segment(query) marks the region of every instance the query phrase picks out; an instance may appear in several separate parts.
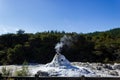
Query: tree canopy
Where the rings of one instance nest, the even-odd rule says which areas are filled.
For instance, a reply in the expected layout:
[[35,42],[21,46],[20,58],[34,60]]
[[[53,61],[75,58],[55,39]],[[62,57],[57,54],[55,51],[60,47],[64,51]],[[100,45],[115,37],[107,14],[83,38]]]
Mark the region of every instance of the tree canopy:
[[71,61],[90,62],[120,62],[120,28],[116,28],[107,31],[101,32],[96,32],[84,34],[72,33],[65,33],[64,31],[60,32],[56,31],[38,32],[34,34],[32,33],[23,33],[25,32],[24,30],[20,30],[15,34],[12,33],[0,35],[0,64],[21,64],[25,61],[29,62],[30,63],[46,63],[50,62],[55,54],[56,53],[54,48],[56,44],[61,40],[59,39],[65,35],[70,36],[73,38],[72,45],[69,47],[65,45],[63,47],[61,54],[63,54]]

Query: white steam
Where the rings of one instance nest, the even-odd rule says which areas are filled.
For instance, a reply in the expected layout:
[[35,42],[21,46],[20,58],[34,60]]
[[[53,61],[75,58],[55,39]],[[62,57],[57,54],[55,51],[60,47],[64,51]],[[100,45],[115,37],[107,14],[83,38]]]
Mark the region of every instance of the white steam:
[[57,53],[60,53],[64,45],[68,46],[68,48],[71,44],[72,45],[73,38],[70,36],[68,36],[64,35],[60,40],[60,42],[56,44],[55,48]]

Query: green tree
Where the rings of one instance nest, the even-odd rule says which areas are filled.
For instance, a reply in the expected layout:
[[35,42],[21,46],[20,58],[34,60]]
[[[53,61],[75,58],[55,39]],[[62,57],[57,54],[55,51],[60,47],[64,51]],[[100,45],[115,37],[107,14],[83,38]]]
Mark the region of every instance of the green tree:
[[17,34],[24,34],[25,31],[21,29],[20,28],[17,32]]

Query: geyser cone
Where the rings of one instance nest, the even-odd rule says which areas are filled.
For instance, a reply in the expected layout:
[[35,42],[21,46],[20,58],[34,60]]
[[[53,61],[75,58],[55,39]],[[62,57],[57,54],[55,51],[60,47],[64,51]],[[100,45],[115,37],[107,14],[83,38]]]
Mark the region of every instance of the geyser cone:
[[47,66],[52,67],[63,67],[61,66],[66,67],[72,67],[72,66],[69,61],[65,58],[65,56],[59,53],[57,53],[54,57],[51,63],[47,64]]

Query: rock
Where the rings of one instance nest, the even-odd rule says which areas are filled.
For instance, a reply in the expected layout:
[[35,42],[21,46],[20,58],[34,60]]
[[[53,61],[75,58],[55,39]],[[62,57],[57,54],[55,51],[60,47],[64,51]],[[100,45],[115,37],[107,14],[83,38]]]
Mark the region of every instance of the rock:
[[98,70],[102,70],[102,67],[98,66],[95,68]]
[[35,75],[35,77],[44,76],[44,77],[48,77],[49,76],[48,72],[40,71],[38,71]]
[[109,64],[104,64],[103,67],[104,68],[111,70],[113,70],[112,66]]
[[120,70],[120,64],[114,64],[113,67],[116,71],[116,69]]
[[119,76],[118,72],[116,71],[110,71],[109,74],[115,76]]

